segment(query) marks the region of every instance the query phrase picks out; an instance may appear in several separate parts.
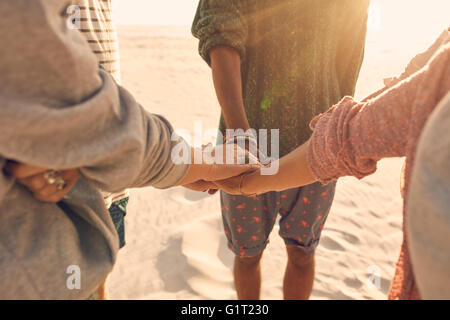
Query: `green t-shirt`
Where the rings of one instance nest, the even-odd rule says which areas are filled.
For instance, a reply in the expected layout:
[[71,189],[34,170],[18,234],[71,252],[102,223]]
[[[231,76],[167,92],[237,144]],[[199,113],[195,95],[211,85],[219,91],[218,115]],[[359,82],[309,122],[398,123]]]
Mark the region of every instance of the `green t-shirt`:
[[[201,0],[192,27],[192,33],[199,40],[199,53],[210,64],[209,55],[210,50],[219,46],[229,46],[238,51],[241,57],[243,99],[250,126],[255,129],[280,129],[280,156],[284,155],[309,139],[311,132],[308,124],[314,116],[324,112],[346,95],[353,95],[360,68],[363,60],[369,0]],[[220,130],[226,128],[221,118]]]

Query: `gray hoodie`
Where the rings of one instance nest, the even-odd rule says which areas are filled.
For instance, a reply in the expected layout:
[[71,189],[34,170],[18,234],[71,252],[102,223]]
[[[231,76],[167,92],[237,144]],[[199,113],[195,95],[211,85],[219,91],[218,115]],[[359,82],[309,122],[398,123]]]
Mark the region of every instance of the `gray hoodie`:
[[423,299],[450,299],[450,137],[449,133],[450,125],[450,91],[429,118],[421,136],[417,152],[416,161],[411,183],[408,205],[408,239],[413,268],[414,276]]
[[[5,174],[0,173],[0,299],[46,299],[87,298],[111,270],[117,254],[117,236],[98,189],[113,192],[132,187],[154,186],[161,189],[176,185],[186,173],[188,165],[174,165],[170,158],[171,148],[182,140],[171,141],[173,129],[165,119],[144,110],[127,91],[116,84],[110,75],[97,67],[97,61],[80,32],[67,27],[65,12],[71,1],[53,0],[1,0],[0,5],[0,97],[0,166],[3,167],[7,159],[54,169],[81,168],[82,177],[66,199],[58,205],[41,203],[34,199],[30,193]],[[74,274],[72,266],[80,267],[81,288],[70,286]]]

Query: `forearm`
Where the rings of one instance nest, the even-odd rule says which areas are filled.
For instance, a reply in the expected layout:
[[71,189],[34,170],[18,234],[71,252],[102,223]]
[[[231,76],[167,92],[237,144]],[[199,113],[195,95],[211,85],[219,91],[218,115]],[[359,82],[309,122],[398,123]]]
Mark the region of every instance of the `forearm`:
[[310,170],[307,162],[308,142],[305,143],[287,155],[278,160],[279,171],[274,175],[262,175],[260,170],[259,170],[244,177],[242,182],[241,189],[244,194],[264,193],[271,191],[281,191],[314,183],[316,180],[313,176]]
[[[245,151],[235,144],[225,144],[214,147],[213,149],[205,148],[201,150],[191,148],[190,152],[191,164],[188,169],[186,175],[179,181],[178,185],[186,186],[195,183],[202,182],[201,185],[208,185],[210,188],[215,186],[214,181],[220,181],[232,177],[236,177],[245,172],[254,171],[260,168],[259,164],[238,164],[243,162],[243,158],[247,157]],[[196,161],[195,153],[201,153],[201,161]],[[234,161],[230,162],[226,160],[232,155]],[[221,159],[218,157],[224,157]]]
[[210,166],[209,166],[202,161],[201,163],[196,163],[195,158],[195,153],[201,151],[191,147],[190,150],[190,163],[189,167],[186,172],[185,176],[179,181],[177,185],[180,186],[188,185],[197,181],[205,179],[209,174]]
[[239,53],[235,50],[229,47],[218,47],[210,51],[211,65],[214,84],[218,100],[222,110],[222,114],[227,128],[234,129],[242,129],[246,130],[250,128],[245,111],[242,94],[241,65],[241,61]]

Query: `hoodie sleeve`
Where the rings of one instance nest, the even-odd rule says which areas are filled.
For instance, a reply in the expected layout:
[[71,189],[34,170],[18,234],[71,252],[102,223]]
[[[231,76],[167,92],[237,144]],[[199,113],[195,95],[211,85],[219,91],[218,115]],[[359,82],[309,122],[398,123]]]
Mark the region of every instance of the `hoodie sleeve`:
[[[188,164],[176,164],[170,159],[173,146],[182,145],[182,150],[188,150],[186,143],[174,133],[170,123],[162,117],[148,112],[123,88],[117,85],[111,76],[98,67],[96,59],[80,32],[69,27],[65,13],[70,2],[58,0],[6,0],[0,2],[0,10],[4,18],[0,20],[0,76],[0,159],[9,159],[44,167],[56,169],[81,168],[82,174],[102,190],[114,192],[131,187],[151,186],[165,188],[175,185],[186,174]],[[7,183],[7,177],[2,177],[0,184]]]

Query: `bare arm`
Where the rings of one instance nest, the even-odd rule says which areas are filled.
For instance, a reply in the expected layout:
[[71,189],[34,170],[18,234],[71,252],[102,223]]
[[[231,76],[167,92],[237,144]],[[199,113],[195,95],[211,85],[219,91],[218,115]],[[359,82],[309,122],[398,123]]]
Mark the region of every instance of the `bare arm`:
[[[310,140],[279,160],[279,170],[277,174],[272,176],[262,176],[260,172],[249,174],[242,178],[234,178],[221,182],[219,186],[227,192],[237,194],[241,193],[246,194],[263,193],[269,191],[280,191],[309,184],[320,178],[322,182],[329,182],[345,175],[353,175],[360,178],[375,171],[377,161],[383,157],[403,155],[409,126],[404,122],[409,120],[408,109],[413,96],[410,92],[404,92],[411,88],[417,89],[416,85],[406,83],[400,88],[393,89],[374,100],[364,103],[358,103],[350,97],[345,98],[326,113],[313,119],[314,132]],[[377,128],[376,134],[373,128]]]
[[250,128],[245,111],[242,94],[241,67],[241,59],[239,53],[235,50],[229,47],[218,47],[210,51],[211,64],[213,79],[218,100],[222,109],[222,113],[227,128],[234,129],[242,129],[246,130]]
[[279,169],[277,173],[273,175],[262,175],[260,169],[246,175],[214,182],[219,188],[231,194],[243,194],[248,195],[265,193],[271,191],[281,191],[310,184],[316,181],[309,168],[307,161],[308,146],[309,141],[297,148],[287,155],[278,160],[278,165]]
[[[313,120],[314,132],[309,142],[301,146],[279,161],[279,172],[273,176],[261,176],[259,172],[250,174],[241,179],[234,178],[219,183],[221,188],[228,192],[237,194],[242,193],[246,194],[261,193],[272,190],[277,191],[305,185],[318,180],[325,184],[344,176],[354,176],[358,178],[362,178],[376,171],[377,161],[383,158],[404,156],[409,136],[410,127],[412,123],[419,125],[425,122],[429,114],[435,105],[450,88],[450,79],[448,75],[448,62],[450,51],[450,46],[446,45],[440,52],[425,68],[373,100],[363,103],[358,103],[348,96],[327,112]],[[422,92],[419,109],[415,110],[416,92]]]
[[[182,185],[198,191],[204,191],[214,187],[213,181],[225,179],[232,177],[237,176],[246,172],[253,171],[259,168],[259,164],[238,165],[242,162],[241,157],[246,157],[247,152],[241,149],[236,145],[225,144],[223,145],[217,145],[209,154],[209,150],[201,156],[203,159],[202,163],[195,163],[195,159],[194,155],[195,149],[191,147],[191,164],[185,176],[181,180],[177,185]],[[211,164],[206,164],[211,161],[205,159],[211,157],[216,160],[216,154],[218,151],[223,157],[222,161],[215,161]],[[233,155],[234,159],[233,163],[227,163],[227,154],[231,154]]]
[[245,176],[242,181],[241,187],[241,191],[245,194],[264,193],[270,191],[281,191],[314,183],[316,180],[313,176],[310,170],[307,162],[308,142],[307,142],[294,150],[290,153],[279,160],[279,170],[277,174],[273,175],[264,176],[260,174],[260,170]]
[[212,69],[212,74],[218,100],[220,104],[227,129],[249,129],[249,124],[245,112],[242,94],[241,67],[241,63],[246,54],[246,47],[248,31],[246,12],[248,6],[247,1],[231,0],[200,0],[192,27],[193,36],[199,39],[199,54]]

